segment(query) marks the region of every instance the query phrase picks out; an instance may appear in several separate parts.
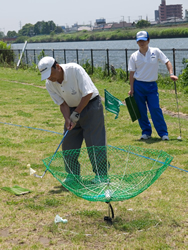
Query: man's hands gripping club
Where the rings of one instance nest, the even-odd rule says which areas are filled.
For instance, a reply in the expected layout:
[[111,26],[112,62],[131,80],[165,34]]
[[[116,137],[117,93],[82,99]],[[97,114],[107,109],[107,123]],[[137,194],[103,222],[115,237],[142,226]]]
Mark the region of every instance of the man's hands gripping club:
[[78,112],[74,111],[73,112],[70,116],[70,118],[66,119],[65,118],[65,123],[66,127],[68,130],[72,130],[76,125],[76,124],[78,121],[80,117],[80,114]]
[[65,125],[68,130],[72,130],[76,125],[80,118],[80,114],[82,110],[86,107],[92,95],[92,93],[82,97],[82,98],[79,104],[76,109],[75,109],[71,115],[70,114],[70,109],[65,101],[60,105],[60,109],[65,119]]
[[76,124],[78,121],[80,117],[80,114],[78,112],[74,111],[73,112],[70,117],[70,120],[74,123]]

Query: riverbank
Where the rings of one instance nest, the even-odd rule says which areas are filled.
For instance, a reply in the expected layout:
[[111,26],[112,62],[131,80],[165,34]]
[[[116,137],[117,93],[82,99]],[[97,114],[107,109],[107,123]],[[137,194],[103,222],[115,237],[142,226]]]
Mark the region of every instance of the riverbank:
[[[135,35],[140,29],[134,28],[130,28],[132,29],[123,29],[111,30],[91,31],[87,31],[85,30],[73,33],[68,33],[70,34],[65,33],[50,35],[45,35],[30,37],[19,37],[13,42],[16,43],[22,43],[26,40],[30,43],[36,43],[59,42],[64,42],[87,41],[105,41],[112,40],[110,41],[117,40],[130,40],[135,39]],[[188,37],[188,23],[186,23],[178,26],[174,26],[168,27],[170,26],[162,27],[155,26],[144,28],[141,29],[145,30],[149,32],[150,38],[154,39],[161,38],[177,38]]]

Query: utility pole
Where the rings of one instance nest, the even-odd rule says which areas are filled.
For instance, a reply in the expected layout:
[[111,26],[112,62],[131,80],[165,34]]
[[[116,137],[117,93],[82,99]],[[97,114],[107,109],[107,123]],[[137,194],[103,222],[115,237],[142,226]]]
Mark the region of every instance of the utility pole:
[[124,27],[124,16],[120,16],[123,17],[123,29]]
[[128,16],[128,23],[130,23],[130,16]]

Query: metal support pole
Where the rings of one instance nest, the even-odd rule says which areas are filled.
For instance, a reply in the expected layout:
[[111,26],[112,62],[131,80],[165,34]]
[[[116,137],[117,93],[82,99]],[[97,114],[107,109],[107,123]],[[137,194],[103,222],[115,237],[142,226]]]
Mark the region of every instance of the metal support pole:
[[125,53],[126,67],[126,71],[127,79],[126,79],[127,81],[129,77],[128,66],[128,52],[127,54],[128,50],[126,49],[125,48]]
[[109,49],[105,50],[107,51],[107,65],[108,77],[110,75],[109,64]]
[[92,75],[94,71],[93,58],[93,50],[91,48],[91,61],[92,71]]
[[66,49],[64,49],[64,61],[66,65]]
[[35,49],[34,50],[34,62],[36,65],[36,60]]
[[[112,219],[114,219],[114,213],[112,205],[111,206],[110,202],[106,202],[108,205],[108,216],[106,216],[104,217],[104,221],[107,221],[107,223],[112,224]],[[110,213],[111,211],[112,216],[111,218]]]
[[20,56],[21,55],[20,50],[18,50],[18,60]]
[[76,52],[77,64],[79,64],[78,51],[78,49],[76,49]]
[[176,75],[176,69],[175,56],[175,48],[171,49],[173,50],[173,65],[174,75]]
[[26,63],[28,66],[28,57],[27,50],[25,50],[26,54]]

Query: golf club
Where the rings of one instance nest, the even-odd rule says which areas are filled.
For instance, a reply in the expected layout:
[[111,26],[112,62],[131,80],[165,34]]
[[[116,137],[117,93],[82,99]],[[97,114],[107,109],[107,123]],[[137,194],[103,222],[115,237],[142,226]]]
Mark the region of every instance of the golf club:
[[[56,150],[49,163],[48,166],[49,167],[51,163],[59,148],[63,142],[63,141],[66,136],[68,132],[68,130],[67,130],[64,135],[59,145]],[[46,167],[46,169],[43,174],[42,176],[41,174],[41,176],[34,173],[34,176],[38,178],[43,178],[46,173],[48,169]]]
[[178,99],[176,85],[176,81],[174,81],[174,83],[176,98],[177,108],[178,114],[179,126],[180,136],[177,137],[178,141],[179,140],[183,139],[181,137],[181,127],[180,123],[179,110]]

